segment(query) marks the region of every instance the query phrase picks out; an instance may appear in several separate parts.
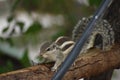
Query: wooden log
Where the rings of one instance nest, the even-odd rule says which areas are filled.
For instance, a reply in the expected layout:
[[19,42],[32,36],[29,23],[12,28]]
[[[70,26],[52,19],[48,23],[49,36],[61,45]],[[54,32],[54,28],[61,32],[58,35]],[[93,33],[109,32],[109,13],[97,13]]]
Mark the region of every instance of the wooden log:
[[[111,69],[119,68],[120,66],[120,44],[115,44],[117,45],[114,45],[112,49],[109,51],[104,52],[100,50],[96,49],[92,49],[87,52],[86,54],[83,54],[76,60],[75,65],[74,67],[73,65],[65,75],[63,79],[64,80],[70,80],[77,79],[85,77],[93,76],[98,75],[102,73]],[[34,66],[27,68],[19,70],[6,73],[0,74],[0,80],[51,80],[51,79],[55,72],[53,72],[50,70],[53,65],[54,64],[51,63],[47,64],[43,64],[35,66]]]

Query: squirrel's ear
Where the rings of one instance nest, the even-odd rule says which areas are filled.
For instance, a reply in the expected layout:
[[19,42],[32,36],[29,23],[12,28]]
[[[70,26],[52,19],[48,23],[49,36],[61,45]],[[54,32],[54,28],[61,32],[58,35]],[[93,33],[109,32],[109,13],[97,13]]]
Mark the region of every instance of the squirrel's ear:
[[51,43],[47,41],[45,42],[43,42],[40,46],[40,51],[42,52],[46,50],[46,48],[48,48],[49,47]]
[[57,45],[62,45],[64,42],[72,40],[68,37],[64,36],[61,36],[57,38],[55,42]]

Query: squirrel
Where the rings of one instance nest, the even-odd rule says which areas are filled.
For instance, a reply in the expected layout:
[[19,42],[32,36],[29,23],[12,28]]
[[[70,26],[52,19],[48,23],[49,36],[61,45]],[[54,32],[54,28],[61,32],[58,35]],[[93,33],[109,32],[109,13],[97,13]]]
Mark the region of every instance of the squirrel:
[[[40,50],[42,51],[40,51],[40,55],[38,56],[42,56],[45,60],[46,58],[46,61],[53,62],[55,62],[55,64],[51,69],[52,71],[56,71],[57,69],[61,64],[64,60],[68,54],[72,49],[74,45],[75,42],[71,40],[67,37],[63,36],[59,37],[58,37],[53,43],[49,45],[48,41],[47,43],[46,41],[43,45],[42,43]],[[46,44],[48,46],[46,49]]]
[[[82,49],[82,50],[85,54],[87,50],[93,47],[99,48],[100,49],[104,51],[107,51],[111,49],[112,45],[113,45],[115,40],[114,37],[114,31],[112,27],[108,22],[107,20],[103,19],[99,20],[97,23],[96,22],[94,26],[95,26],[90,36],[84,45]],[[82,20],[80,20],[74,28],[72,33],[72,37],[73,41],[77,42],[76,41],[80,38],[78,37],[81,37],[82,34],[86,28],[87,25],[90,20],[91,20],[92,16],[91,16],[87,18],[82,18]]]
[[[40,55],[38,56],[41,56],[49,61],[54,62],[55,62],[55,63],[51,70],[54,71],[56,71],[59,67],[66,57],[70,52],[74,46],[76,41],[77,41],[80,36],[81,38],[81,36],[84,31],[86,27],[86,26],[92,17],[88,17],[90,18],[82,18],[82,20],[80,20],[74,28],[73,32],[72,33],[72,40],[71,40],[68,38],[64,36],[62,36],[56,39],[53,43],[46,47],[43,46],[49,45],[47,43],[41,46],[45,49],[40,51]],[[89,49],[94,48],[92,47],[98,48],[104,51],[110,50],[112,46],[114,43],[114,32],[110,24],[105,20],[101,20],[96,23],[95,23],[94,27],[95,26],[90,36],[84,45],[80,53],[86,53]]]

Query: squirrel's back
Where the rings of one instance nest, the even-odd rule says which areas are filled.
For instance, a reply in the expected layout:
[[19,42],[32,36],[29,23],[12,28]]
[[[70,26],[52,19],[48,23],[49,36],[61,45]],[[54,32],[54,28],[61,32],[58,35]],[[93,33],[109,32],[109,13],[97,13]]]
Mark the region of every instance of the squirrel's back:
[[[114,32],[110,24],[105,20],[102,20],[98,21],[96,24],[95,22],[94,28],[90,36],[86,42],[85,45],[89,48],[98,46],[96,47],[98,47],[104,50],[109,50],[110,47],[112,47],[110,46],[114,44]],[[92,17],[88,17],[90,18],[82,18],[82,20],[80,20],[76,26],[75,25],[74,29],[72,33],[73,35],[72,34],[72,39],[76,42],[79,38],[80,36],[81,38],[82,34],[86,28],[86,27],[88,23]]]

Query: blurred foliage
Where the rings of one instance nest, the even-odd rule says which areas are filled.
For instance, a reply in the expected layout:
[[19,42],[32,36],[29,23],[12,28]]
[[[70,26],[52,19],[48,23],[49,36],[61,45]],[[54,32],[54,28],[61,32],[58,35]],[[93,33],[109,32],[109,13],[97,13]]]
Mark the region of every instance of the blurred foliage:
[[26,30],[25,34],[34,34],[38,32],[40,32],[40,31],[42,28],[41,24],[37,21],[36,21],[32,24],[31,25],[27,31]]
[[8,23],[11,23],[9,22],[13,21],[14,17],[15,16],[11,15],[7,18]]
[[9,28],[7,27],[2,30],[3,33],[8,31]]
[[89,0],[89,2],[90,6],[94,6],[98,7],[100,4],[102,0]]
[[36,58],[39,62],[40,63],[47,62],[44,60],[46,59],[41,56],[37,56]]
[[24,24],[24,22],[22,22],[18,21],[17,23],[16,21],[16,25],[18,25],[21,31],[21,34],[23,32]]
[[28,51],[27,48],[24,52],[24,53],[23,57],[19,60],[11,57],[9,56],[7,56],[0,52],[0,73],[3,73],[8,72],[22,68],[29,67],[31,65],[30,62],[29,58],[28,57]]
[[27,48],[24,52],[24,54],[21,60],[20,61],[24,67],[29,67],[31,65],[28,57],[28,52]]
[[10,12],[13,13],[16,9],[21,0],[14,0],[13,5],[11,7]]
[[60,36],[65,36],[67,34],[67,30],[65,29],[59,29],[56,34],[52,36],[52,40],[55,41],[55,39],[56,39]]
[[0,73],[8,72],[14,70],[13,67],[13,65],[11,61],[7,61],[7,62],[5,66],[0,66]]
[[10,46],[14,46],[14,44],[11,38],[6,38],[5,41],[9,43]]
[[28,0],[21,0],[21,5],[27,10],[39,10],[43,12],[56,13],[61,14],[59,13],[64,13],[64,9],[63,8],[67,9],[66,8],[65,6],[69,6],[71,10],[72,8],[73,10],[73,2],[75,1],[71,0],[30,0],[32,1]]
[[22,2],[23,7],[27,10],[34,10],[38,9],[41,2],[41,0],[21,0]]

